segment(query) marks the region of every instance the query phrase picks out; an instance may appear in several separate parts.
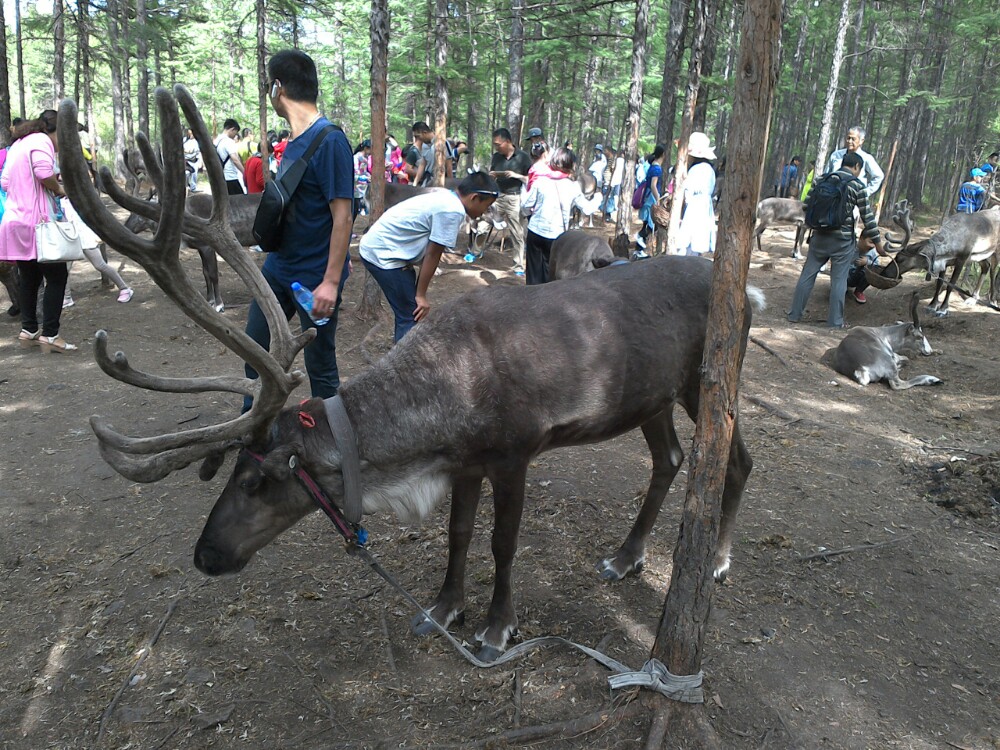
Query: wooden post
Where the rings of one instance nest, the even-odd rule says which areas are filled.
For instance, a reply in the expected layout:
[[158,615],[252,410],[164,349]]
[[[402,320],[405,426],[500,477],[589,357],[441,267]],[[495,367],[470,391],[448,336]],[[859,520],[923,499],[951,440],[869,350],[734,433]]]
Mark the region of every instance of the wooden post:
[[881,210],[884,199],[888,192],[888,185],[890,177],[892,173],[894,163],[899,143],[897,138],[893,143],[889,161],[886,169],[884,173],[884,177],[878,199],[878,202],[874,212],[876,224],[878,224]]
[[[746,0],[743,21],[731,128],[713,280],[697,423],[690,461],[691,467],[678,543],[674,550],[671,582],[651,656],[662,661],[674,675],[691,675],[699,672],[714,583],[712,567],[721,511],[721,501],[737,403],[737,384],[744,350],[740,342],[746,314],[744,290],[748,275],[755,210],[760,191],[774,89],[779,69],[782,0]],[[698,706],[666,701],[666,712],[671,720],[706,729],[708,721]],[[694,734],[703,737],[702,746],[719,746],[710,729]],[[663,707],[665,699],[656,701]]]

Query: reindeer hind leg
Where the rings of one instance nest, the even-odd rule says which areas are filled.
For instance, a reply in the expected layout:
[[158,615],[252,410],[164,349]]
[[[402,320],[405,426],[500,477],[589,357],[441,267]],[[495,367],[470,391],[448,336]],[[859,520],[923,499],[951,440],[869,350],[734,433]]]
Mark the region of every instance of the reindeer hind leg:
[[736,520],[745,485],[753,466],[753,461],[742,439],[737,418],[734,422],[730,452],[725,483],[723,492],[721,521],[713,568],[714,579],[720,582],[726,579],[730,566],[731,550]]
[[641,426],[652,457],[653,467],[650,483],[645,498],[631,530],[621,547],[612,555],[600,561],[596,567],[602,578],[609,580],[619,580],[631,573],[639,574],[644,564],[645,546],[667,492],[683,461],[684,455],[674,428],[671,407]]
[[224,312],[224,307],[219,286],[219,270],[218,259],[215,252],[211,249],[196,248],[201,258],[203,273],[206,285],[207,295],[207,299],[217,312]]

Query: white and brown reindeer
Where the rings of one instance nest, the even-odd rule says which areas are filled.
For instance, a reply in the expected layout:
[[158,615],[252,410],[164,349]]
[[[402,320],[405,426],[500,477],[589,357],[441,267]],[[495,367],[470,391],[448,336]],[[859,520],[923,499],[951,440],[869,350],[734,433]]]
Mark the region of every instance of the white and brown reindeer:
[[841,374],[863,385],[885,380],[894,391],[924,385],[941,385],[944,381],[932,375],[921,375],[905,380],[900,377],[900,366],[909,360],[909,355],[931,356],[933,350],[922,330],[917,312],[918,296],[915,291],[911,297],[910,310],[911,321],[878,327],[854,327],[836,347],[830,349],[822,356],[822,361]]
[[[914,227],[908,202],[904,200],[894,205],[892,220],[904,232],[900,238],[886,234],[887,249],[896,252],[895,261],[883,270],[882,275],[895,274],[897,278],[909,270],[918,269],[938,278],[928,310],[939,317],[947,314],[950,296],[963,269],[969,262],[980,264],[981,274],[968,304],[976,304],[986,280],[990,282],[990,300],[1000,303],[1000,292],[997,288],[997,266],[1000,249],[1000,206],[970,214],[958,213],[946,218],[936,233],[927,239],[911,244],[910,240]],[[945,272],[950,265],[953,269],[950,281],[945,282]],[[946,287],[943,298],[939,301],[939,294]]]
[[[117,380],[151,390],[186,393],[220,391],[254,396],[251,411],[220,424],[150,437],[126,437],[95,416],[91,421],[104,459],[124,477],[150,483],[202,459],[202,479],[211,479],[229,449],[238,453],[232,474],[209,516],[195,550],[195,565],[210,576],[240,571],[260,548],[318,507],[305,481],[315,482],[355,525],[365,512],[392,511],[403,519],[420,519],[451,492],[447,573],[429,612],[444,627],[463,620],[466,560],[484,478],[492,483],[495,519],[492,541],[495,568],[493,599],[478,635],[480,659],[495,659],[506,647],[518,624],[513,598],[512,575],[529,463],[539,453],[556,447],[596,443],[640,427],[652,455],[652,477],[640,512],[622,546],[597,563],[601,577],[616,580],[642,569],[648,535],[684,456],[673,422],[674,408],[697,414],[712,264],[699,258],[667,257],[540,286],[494,287],[478,290],[441,305],[370,369],[351,377],[336,397],[285,408],[285,400],[305,376],[292,368],[297,354],[311,339],[312,331],[293,334],[263,277],[233,236],[228,220],[229,202],[217,199],[207,221],[186,210],[179,104],[205,153],[210,147],[207,130],[187,89],[155,91],[164,148],[160,204],[146,204],[120,192],[112,196],[124,207],[159,221],[152,241],[131,234],[114,219],[90,185],[75,132],[62,124],[76,122],[76,104],[63,101],[60,113],[61,164],[67,188],[86,220],[110,243],[141,265],[182,311],[260,373],[260,381],[236,377],[161,377],[134,370],[123,353],[109,357],[106,332],[98,334],[94,351],[100,367]],[[181,236],[191,235],[217,251],[245,282],[260,305],[271,332],[271,350],[266,352],[195,293],[179,262]],[[727,574],[738,506],[752,465],[735,418],[713,574],[720,580]],[[733,303],[743,320],[738,346],[745,352],[752,300],[761,302],[760,290],[751,290]],[[220,164],[207,163],[212,194],[226,194]],[[418,616],[413,630],[428,632],[432,624]]]

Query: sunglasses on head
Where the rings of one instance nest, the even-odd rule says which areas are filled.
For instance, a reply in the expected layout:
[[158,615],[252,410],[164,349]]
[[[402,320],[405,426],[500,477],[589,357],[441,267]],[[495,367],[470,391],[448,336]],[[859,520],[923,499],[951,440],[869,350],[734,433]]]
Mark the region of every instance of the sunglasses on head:
[[494,198],[498,198],[500,193],[496,191],[484,190],[474,190],[473,193],[475,194],[493,197]]

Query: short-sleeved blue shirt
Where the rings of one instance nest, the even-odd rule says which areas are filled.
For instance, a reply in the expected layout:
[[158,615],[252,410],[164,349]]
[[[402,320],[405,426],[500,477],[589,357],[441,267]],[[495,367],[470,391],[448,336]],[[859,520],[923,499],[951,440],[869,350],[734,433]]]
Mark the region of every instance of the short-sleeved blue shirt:
[[968,181],[961,186],[956,211],[960,213],[974,213],[980,210],[984,205],[986,198],[986,191],[983,186],[973,181]]
[[[352,199],[354,194],[353,156],[351,148],[343,132],[337,130],[328,135],[314,153],[294,195],[285,218],[280,252],[270,253],[263,268],[281,283],[288,286],[295,281],[312,290],[321,283],[327,267],[333,221],[329,204],[334,198]],[[301,158],[319,132],[331,123],[322,117],[289,143],[283,155],[279,177],[296,160]],[[348,272],[345,258],[344,278]]]

